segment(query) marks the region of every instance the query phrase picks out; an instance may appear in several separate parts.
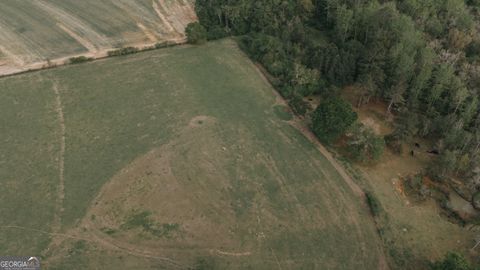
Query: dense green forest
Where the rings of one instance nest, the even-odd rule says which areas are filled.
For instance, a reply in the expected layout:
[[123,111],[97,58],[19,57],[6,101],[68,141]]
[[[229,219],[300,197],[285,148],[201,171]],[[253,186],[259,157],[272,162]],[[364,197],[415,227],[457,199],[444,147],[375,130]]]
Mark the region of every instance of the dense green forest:
[[304,114],[310,110],[302,97],[315,94],[326,97],[335,96],[344,86],[354,86],[358,100],[354,106],[366,106],[372,99],[383,100],[388,106],[387,112],[395,116],[396,130],[385,138],[389,146],[417,138],[425,138],[434,143],[434,152],[439,154],[429,167],[429,174],[438,181],[448,181],[452,177],[457,177],[474,191],[480,183],[480,127],[478,88],[480,81],[480,36],[478,32],[478,23],[480,0],[408,0],[386,1],[368,0],[267,0],[263,1],[247,0],[196,0],[196,7],[200,22],[207,31],[208,39],[215,39],[230,35],[240,36],[243,48],[275,78],[275,85],[297,113]]

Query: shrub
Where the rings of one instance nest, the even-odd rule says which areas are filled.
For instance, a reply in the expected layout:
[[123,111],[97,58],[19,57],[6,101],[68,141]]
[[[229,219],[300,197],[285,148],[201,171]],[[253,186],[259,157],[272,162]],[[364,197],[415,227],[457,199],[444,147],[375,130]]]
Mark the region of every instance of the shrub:
[[139,52],[140,50],[134,47],[126,47],[117,50],[113,50],[108,52],[108,56],[120,56],[132,54]]
[[352,110],[351,105],[340,98],[336,97],[332,97],[326,99],[320,103],[312,115],[312,127],[313,131],[318,138],[324,142],[330,143],[337,139],[346,132],[346,131],[358,118],[356,113]]
[[294,94],[289,103],[290,106],[295,113],[299,115],[304,116],[306,113],[310,108],[310,107],[309,103],[305,102],[301,96]]
[[219,26],[215,26],[210,29],[209,30],[207,34],[207,39],[210,40],[215,40],[223,38],[229,36],[229,34],[225,29],[225,28]]
[[365,195],[365,196],[367,200],[368,207],[370,208],[370,211],[374,217],[376,217],[381,214],[380,213],[381,211],[380,204],[374,194],[370,192],[366,192]]
[[431,269],[434,270],[473,270],[473,268],[465,258],[463,255],[457,253],[449,252],[442,261],[437,262],[433,264],[432,263]]
[[196,260],[194,268],[191,270],[213,270],[216,268],[216,264],[214,259],[210,257],[207,257],[203,258],[199,258]]
[[185,30],[186,35],[187,37],[188,43],[193,44],[202,44],[206,42],[207,40],[207,32],[205,28],[198,22],[194,22],[189,24],[188,24]]
[[357,161],[378,161],[384,152],[385,144],[383,137],[376,135],[372,129],[367,127],[362,124],[358,124],[354,126],[348,139],[347,148],[351,157],[352,158]]
[[112,235],[116,233],[117,231],[116,229],[104,227],[103,228],[99,229],[103,232],[108,235]]
[[368,192],[364,195],[366,195],[366,200],[372,215],[375,217],[376,217],[380,214],[381,210],[379,202],[373,194],[369,192]]
[[126,222],[120,226],[121,229],[128,230],[138,228],[142,228],[146,232],[148,232],[158,237],[169,237],[172,233],[177,231],[180,229],[180,225],[175,223],[169,223],[159,224],[152,219],[151,216],[152,212],[148,211],[143,211],[139,212],[135,212],[127,218]]
[[466,49],[465,52],[467,58],[472,61],[478,60],[480,56],[480,41],[476,40],[475,40],[469,44]]
[[480,208],[480,192],[477,192],[473,194],[472,199],[472,204],[475,209],[479,210]]
[[147,230],[153,225],[153,221],[150,216],[151,216],[151,212],[147,211],[141,211],[143,212],[138,212],[134,213],[130,216],[128,218],[125,223],[120,226],[122,227],[120,228],[129,230],[137,227],[141,227],[146,230]]
[[69,62],[72,64],[76,64],[92,61],[93,59],[94,58],[90,58],[85,56],[80,56],[78,57],[73,57],[69,59]]
[[286,99],[288,99],[293,98],[294,94],[294,88],[291,86],[286,84],[281,86],[279,85],[274,87],[278,88],[280,95]]
[[392,133],[385,136],[384,139],[387,147],[391,149],[394,153],[401,155],[403,152],[403,147],[402,142],[396,135]]

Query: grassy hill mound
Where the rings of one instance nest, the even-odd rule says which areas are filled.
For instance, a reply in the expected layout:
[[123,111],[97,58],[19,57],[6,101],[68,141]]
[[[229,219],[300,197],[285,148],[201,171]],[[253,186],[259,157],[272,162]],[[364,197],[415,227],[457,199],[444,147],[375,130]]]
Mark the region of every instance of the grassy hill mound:
[[1,201],[6,202],[0,209],[0,254],[41,253],[50,269],[89,269],[94,266],[109,269],[134,265],[138,269],[153,267],[165,269],[209,266],[221,269],[377,269],[383,266],[381,244],[363,200],[310,141],[292,125],[288,117],[278,114],[278,106],[282,104],[271,87],[230,39],[197,47],[183,46],[0,79],[0,111],[3,115],[0,136],[0,148],[5,150],[0,157]]

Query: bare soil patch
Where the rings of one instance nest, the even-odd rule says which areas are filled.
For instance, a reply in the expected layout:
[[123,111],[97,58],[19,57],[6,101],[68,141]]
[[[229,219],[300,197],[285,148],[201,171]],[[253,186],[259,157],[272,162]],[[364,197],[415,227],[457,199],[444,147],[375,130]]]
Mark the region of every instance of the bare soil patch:
[[193,128],[202,126],[206,124],[213,124],[215,121],[215,119],[211,117],[203,115],[202,115],[192,118],[191,120],[188,125],[188,126]]

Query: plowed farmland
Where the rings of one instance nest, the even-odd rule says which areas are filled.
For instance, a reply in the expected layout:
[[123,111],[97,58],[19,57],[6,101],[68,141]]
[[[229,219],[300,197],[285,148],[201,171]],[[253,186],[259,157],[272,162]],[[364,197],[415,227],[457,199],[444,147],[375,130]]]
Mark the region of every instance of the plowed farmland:
[[184,29],[187,24],[196,20],[193,4],[191,0],[82,0],[32,0],[30,1],[2,1],[0,11],[0,75],[18,72],[23,70],[42,67],[56,60],[82,55],[93,57],[104,55],[108,49],[130,46],[140,46],[168,41],[176,43],[184,41]]

